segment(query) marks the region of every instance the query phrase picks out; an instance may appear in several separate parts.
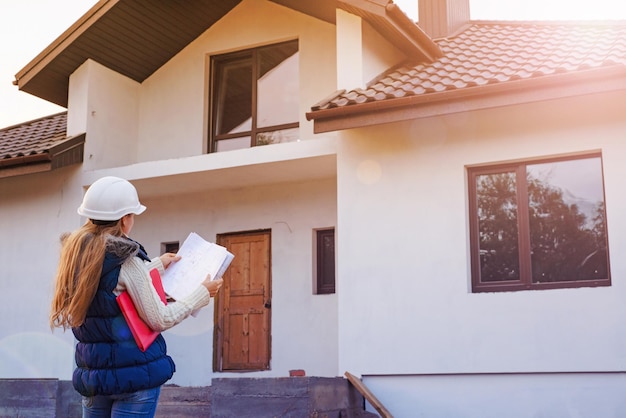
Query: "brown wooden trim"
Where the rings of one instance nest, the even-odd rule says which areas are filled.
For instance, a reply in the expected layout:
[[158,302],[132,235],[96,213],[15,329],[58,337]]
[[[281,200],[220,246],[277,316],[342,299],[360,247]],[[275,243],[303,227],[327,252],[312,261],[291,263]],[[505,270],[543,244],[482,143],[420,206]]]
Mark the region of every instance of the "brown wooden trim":
[[[315,231],[316,237],[316,261],[316,294],[332,294],[336,293],[336,276],[334,268],[336,260],[335,253],[336,253],[334,245],[335,239],[335,228],[324,228]],[[323,247],[325,237],[332,237],[333,243],[333,253],[328,255],[328,257],[325,256],[326,253]],[[330,277],[328,277],[323,273],[327,270],[324,267],[332,263],[333,269]]]
[[324,102],[313,107],[311,111],[306,113],[306,119],[314,121],[314,133],[320,133],[341,130],[450,114],[554,99],[619,90],[626,90],[626,68],[616,65],[610,67],[506,82],[434,93],[391,99],[317,110]]
[[83,161],[83,147],[86,135],[83,133],[60,142],[41,153],[21,156],[5,159],[0,159],[0,178],[9,177],[40,172],[49,171],[66,166],[79,163]]
[[428,35],[399,8],[397,4],[390,2],[384,7],[391,18],[391,21],[397,24],[399,29],[404,33],[406,33],[409,39],[414,39],[413,46],[418,50],[420,54],[426,57],[428,61],[433,62],[444,55],[443,52],[437,43],[433,41],[429,35]]
[[346,371],[345,374],[346,377],[350,382],[368,401],[378,412],[382,418],[393,418],[393,416],[363,382],[355,376],[350,373]]
[[[259,133],[276,131],[286,129],[299,128],[299,122],[263,127],[257,127],[258,99],[257,82],[259,78],[260,62],[259,51],[268,48],[272,48],[277,46],[295,43],[298,47],[298,53],[300,45],[297,39],[285,41],[218,55],[210,57],[210,87],[209,114],[210,118],[209,123],[209,145],[208,149],[209,153],[215,152],[218,141],[239,138],[250,137],[250,147],[256,146],[257,136]],[[218,76],[217,69],[222,65],[229,62],[249,58],[252,66],[251,76],[252,96],[250,105],[252,109],[251,116],[251,130],[234,133],[224,134],[220,134],[216,133],[218,106],[216,95],[224,85],[223,80]]]
[[41,153],[19,156],[0,160],[0,168],[16,166],[21,166],[26,165],[43,162],[50,162],[51,158],[50,154],[46,152]]
[[45,162],[36,163],[25,165],[13,166],[5,168],[0,169],[0,178],[5,178],[18,176],[37,173],[51,171],[51,163],[44,161]]
[[47,47],[33,59],[21,70],[16,75],[13,84],[18,86],[20,90],[37,75],[40,71],[63,53],[65,49],[88,30],[97,21],[121,0],[101,0],[92,7],[77,21],[59,36]]
[[526,167],[529,162],[517,164],[516,175],[516,184],[517,214],[519,269],[519,276],[523,284],[530,288],[532,287],[532,272],[531,268],[532,264],[531,249],[530,219],[528,211],[529,195],[527,190]]
[[[532,272],[530,225],[528,210],[528,197],[526,181],[526,167],[533,164],[566,161],[573,161],[586,158],[600,158],[601,165],[603,161],[601,151],[590,151],[578,153],[541,158],[535,158],[513,162],[506,162],[489,165],[480,165],[467,167],[469,224],[470,234],[469,244],[470,248],[470,253],[472,293],[529,290],[538,290],[612,286],[608,245],[608,230],[605,238],[607,242],[607,277],[602,279],[533,283]],[[477,214],[476,176],[504,172],[516,172],[516,189],[518,204],[517,216],[518,230],[519,280],[488,282],[481,282],[480,259],[479,225]],[[605,211],[605,229],[609,230],[606,226],[606,208]]]
[[299,121],[294,123],[290,123],[260,128],[258,128],[252,131],[245,131],[231,134],[227,134],[215,135],[214,141],[216,141],[239,138],[244,137],[252,136],[253,132],[257,134],[267,132],[272,132],[289,129],[299,128]]

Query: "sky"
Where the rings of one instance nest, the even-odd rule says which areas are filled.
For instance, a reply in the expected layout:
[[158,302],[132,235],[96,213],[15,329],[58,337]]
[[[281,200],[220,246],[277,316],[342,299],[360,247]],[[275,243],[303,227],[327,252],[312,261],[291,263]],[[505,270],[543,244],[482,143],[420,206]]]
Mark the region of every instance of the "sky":
[[[12,83],[16,74],[95,4],[97,0],[0,0],[0,128],[6,127],[63,111],[65,109],[20,91]],[[472,20],[585,20],[626,19],[626,1],[621,0],[470,0],[470,12]],[[394,0],[412,19],[417,20],[417,0]]]

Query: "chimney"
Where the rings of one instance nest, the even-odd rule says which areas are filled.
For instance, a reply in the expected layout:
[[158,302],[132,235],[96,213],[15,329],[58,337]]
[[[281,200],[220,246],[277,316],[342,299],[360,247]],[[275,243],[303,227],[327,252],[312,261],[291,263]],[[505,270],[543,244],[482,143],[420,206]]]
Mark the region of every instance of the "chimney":
[[470,20],[470,13],[469,0],[418,0],[418,7],[419,27],[427,33],[433,39],[444,38],[451,36]]

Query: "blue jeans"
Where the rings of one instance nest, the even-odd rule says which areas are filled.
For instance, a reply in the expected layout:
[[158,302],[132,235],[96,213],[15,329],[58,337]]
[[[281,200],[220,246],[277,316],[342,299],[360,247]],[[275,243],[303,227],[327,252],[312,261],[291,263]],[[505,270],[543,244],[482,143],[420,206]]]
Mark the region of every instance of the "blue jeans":
[[83,396],[82,399],[83,418],[123,418],[130,417],[134,418],[143,417],[154,417],[160,392],[160,387],[156,387],[127,394],[103,396],[103,395],[88,397]]

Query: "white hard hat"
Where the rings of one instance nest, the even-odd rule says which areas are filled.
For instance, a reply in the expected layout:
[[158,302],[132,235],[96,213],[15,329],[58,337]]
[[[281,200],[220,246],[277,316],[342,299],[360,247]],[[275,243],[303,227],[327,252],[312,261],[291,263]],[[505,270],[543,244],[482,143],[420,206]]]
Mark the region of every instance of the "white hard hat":
[[79,215],[84,216],[92,220],[111,221],[115,221],[120,219],[124,216],[132,213],[138,215],[144,212],[146,207],[139,202],[137,192],[134,186],[129,182],[121,178],[111,176],[107,176],[95,181],[89,188],[85,194],[82,203],[77,211]]

